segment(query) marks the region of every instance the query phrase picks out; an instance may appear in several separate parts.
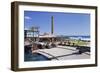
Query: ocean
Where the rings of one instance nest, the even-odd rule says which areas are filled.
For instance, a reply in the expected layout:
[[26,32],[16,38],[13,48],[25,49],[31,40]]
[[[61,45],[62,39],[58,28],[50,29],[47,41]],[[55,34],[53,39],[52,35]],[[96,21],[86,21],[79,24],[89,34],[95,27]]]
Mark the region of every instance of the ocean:
[[90,41],[90,36],[67,36],[71,39],[73,39],[80,40],[78,39]]

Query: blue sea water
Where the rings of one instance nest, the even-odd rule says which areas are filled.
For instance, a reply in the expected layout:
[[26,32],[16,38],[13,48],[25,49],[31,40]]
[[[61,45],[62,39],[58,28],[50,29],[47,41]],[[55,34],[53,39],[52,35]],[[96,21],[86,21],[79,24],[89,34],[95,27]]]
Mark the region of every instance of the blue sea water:
[[31,47],[25,47],[24,54],[24,59],[25,63],[27,61],[43,61],[50,60],[50,59],[43,55],[38,53],[35,53],[33,54],[30,48]]
[[24,57],[24,61],[44,61],[49,60],[47,57],[41,54],[37,53],[33,54],[31,52],[27,54],[25,53]]
[[90,40],[90,36],[69,36],[70,39],[76,39],[79,40],[77,39],[86,40]]

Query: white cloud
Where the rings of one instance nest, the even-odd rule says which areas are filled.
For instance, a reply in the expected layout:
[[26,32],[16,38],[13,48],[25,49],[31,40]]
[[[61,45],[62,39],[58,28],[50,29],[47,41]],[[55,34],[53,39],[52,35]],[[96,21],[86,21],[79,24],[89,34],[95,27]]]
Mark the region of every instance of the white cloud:
[[27,16],[25,16],[25,19],[29,19],[27,20],[32,19],[31,17]]

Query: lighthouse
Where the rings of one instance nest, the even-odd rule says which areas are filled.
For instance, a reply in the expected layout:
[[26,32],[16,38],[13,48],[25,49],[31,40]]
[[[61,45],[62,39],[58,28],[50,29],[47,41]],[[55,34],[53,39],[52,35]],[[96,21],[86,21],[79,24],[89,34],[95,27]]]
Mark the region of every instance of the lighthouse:
[[[54,18],[55,17],[51,16],[51,35],[54,35]],[[51,42],[53,43],[54,42],[54,38],[53,36]]]
[[54,17],[52,15],[51,20],[51,33],[53,36],[54,32]]

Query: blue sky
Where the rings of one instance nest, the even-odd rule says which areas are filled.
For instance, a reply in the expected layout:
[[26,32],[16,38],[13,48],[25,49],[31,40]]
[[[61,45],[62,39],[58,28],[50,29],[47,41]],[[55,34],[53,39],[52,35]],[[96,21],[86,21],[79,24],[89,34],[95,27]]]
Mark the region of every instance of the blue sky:
[[28,11],[24,11],[24,26],[25,30],[27,28],[29,28],[33,26],[38,26],[40,31],[40,34],[43,34],[45,32],[50,33],[51,31],[51,16],[54,16],[54,34],[59,35],[90,35],[90,14],[76,13],[69,13],[53,12],[44,12]]

